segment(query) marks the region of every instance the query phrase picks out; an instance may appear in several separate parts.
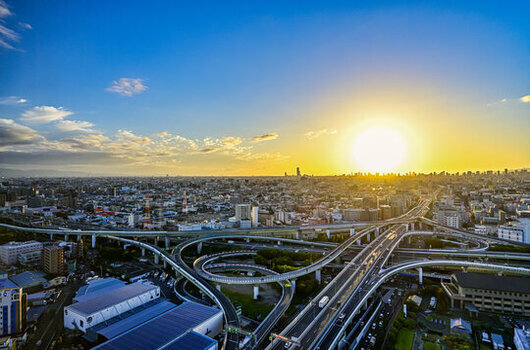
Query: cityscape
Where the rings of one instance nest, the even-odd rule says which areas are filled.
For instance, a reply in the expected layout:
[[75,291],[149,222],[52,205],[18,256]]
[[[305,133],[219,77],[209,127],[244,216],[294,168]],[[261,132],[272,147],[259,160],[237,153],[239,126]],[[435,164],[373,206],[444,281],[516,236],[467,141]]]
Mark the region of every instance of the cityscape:
[[371,2],[194,2],[52,2],[0,0],[0,349],[145,350],[289,349],[294,350],[530,350],[530,59],[530,3],[377,1]]

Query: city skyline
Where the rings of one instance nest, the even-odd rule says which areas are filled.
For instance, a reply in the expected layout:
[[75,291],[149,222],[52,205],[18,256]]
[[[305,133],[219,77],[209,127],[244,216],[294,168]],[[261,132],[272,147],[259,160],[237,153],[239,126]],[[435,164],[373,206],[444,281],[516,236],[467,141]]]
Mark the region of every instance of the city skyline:
[[374,2],[359,4],[305,2],[301,4],[211,4],[183,5],[168,3],[52,3],[0,1],[0,168],[44,173],[50,171],[97,175],[233,175],[274,175],[293,174],[298,166],[304,174],[329,175],[362,172],[456,172],[530,168],[530,93],[529,46],[530,26],[525,19],[530,5],[524,2],[477,2],[434,4],[415,2]]

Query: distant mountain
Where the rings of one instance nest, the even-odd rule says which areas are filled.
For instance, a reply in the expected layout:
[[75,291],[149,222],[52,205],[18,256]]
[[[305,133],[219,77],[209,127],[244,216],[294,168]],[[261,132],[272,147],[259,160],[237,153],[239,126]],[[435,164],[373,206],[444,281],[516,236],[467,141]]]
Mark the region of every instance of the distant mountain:
[[81,177],[94,176],[94,174],[84,172],[72,171],[65,171],[49,169],[31,169],[27,170],[13,169],[0,169],[0,178],[19,177]]

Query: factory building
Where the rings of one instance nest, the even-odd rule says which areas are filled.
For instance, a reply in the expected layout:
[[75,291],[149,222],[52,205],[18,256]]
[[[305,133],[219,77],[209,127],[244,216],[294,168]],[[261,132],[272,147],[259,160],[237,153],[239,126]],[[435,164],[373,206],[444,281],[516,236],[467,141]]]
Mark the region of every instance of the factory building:
[[64,308],[64,327],[70,329],[78,329],[84,332],[89,328],[140,306],[160,297],[160,288],[154,285],[138,282],[131,284],[102,293],[92,293],[91,297],[84,298],[84,300],[75,303]]

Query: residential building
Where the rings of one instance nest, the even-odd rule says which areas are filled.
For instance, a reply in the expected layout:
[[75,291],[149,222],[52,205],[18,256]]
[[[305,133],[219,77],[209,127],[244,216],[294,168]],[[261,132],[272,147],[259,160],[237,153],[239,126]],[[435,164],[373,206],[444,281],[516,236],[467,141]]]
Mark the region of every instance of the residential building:
[[23,253],[27,253],[36,251],[40,251],[43,249],[43,245],[41,242],[33,241],[29,241],[25,242],[10,242],[0,246],[0,258],[4,264],[12,265],[18,262],[19,255]]
[[57,245],[50,245],[43,248],[42,257],[42,265],[43,271],[49,274],[61,275],[64,274],[64,248]]
[[251,218],[251,205],[249,204],[236,204],[235,207],[235,213],[236,221],[245,220],[250,220]]

